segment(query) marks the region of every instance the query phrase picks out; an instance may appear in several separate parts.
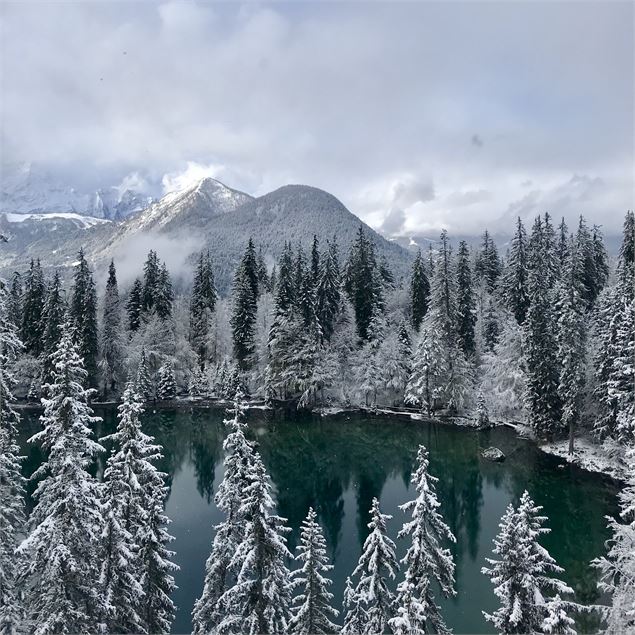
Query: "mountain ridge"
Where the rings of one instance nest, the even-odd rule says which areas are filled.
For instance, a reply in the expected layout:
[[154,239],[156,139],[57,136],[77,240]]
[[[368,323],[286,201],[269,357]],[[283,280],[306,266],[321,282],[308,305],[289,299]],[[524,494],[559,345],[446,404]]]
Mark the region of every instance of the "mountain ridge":
[[156,248],[162,258],[167,259],[177,275],[189,271],[195,253],[204,248],[209,248],[215,263],[219,291],[226,292],[230,286],[234,270],[250,237],[262,248],[270,265],[277,259],[285,242],[303,243],[307,250],[315,234],[320,241],[338,239],[343,259],[361,224],[376,243],[380,257],[385,256],[398,277],[405,275],[409,268],[412,255],[405,249],[377,233],[349,210],[332,194],[316,187],[290,183],[257,198],[207,177],[177,192],[173,192],[118,223],[99,223],[85,229],[67,229],[63,238],[56,230],[45,235],[40,231],[31,242],[26,236],[20,240],[20,249],[13,251],[11,241],[5,244],[0,261],[1,269],[25,270],[30,259],[40,257],[44,266],[66,269],[70,267],[80,246],[100,273],[111,259],[131,261],[139,268],[149,248]]

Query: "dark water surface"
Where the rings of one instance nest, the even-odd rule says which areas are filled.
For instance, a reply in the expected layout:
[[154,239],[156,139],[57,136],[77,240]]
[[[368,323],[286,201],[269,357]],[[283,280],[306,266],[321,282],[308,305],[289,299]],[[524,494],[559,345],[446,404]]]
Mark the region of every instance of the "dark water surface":
[[[429,448],[432,475],[440,478],[437,487],[443,516],[458,540],[452,548],[456,564],[456,598],[442,601],[444,618],[456,633],[491,633],[480,612],[497,608],[490,581],[479,572],[491,550],[501,515],[509,502],[516,502],[525,488],[544,509],[551,532],[542,542],[565,570],[564,579],[574,588],[577,601],[587,604],[602,601],[596,589],[597,574],[588,563],[604,552],[604,542],[608,537],[605,516],[617,514],[615,485],[607,479],[584,472],[541,453],[532,443],[517,438],[511,429],[481,431],[410,421],[386,416],[374,418],[354,414],[325,418],[301,416],[287,417],[252,410],[249,416],[249,435],[256,440],[274,484],[280,515],[286,517],[291,528],[289,547],[294,551],[300,525],[310,505],[315,508],[327,539],[334,570],[332,590],[340,603],[345,580],[356,564],[367,530],[368,512],[373,497],[379,497],[383,512],[394,516],[388,528],[401,558],[407,545],[395,537],[405,517],[397,507],[415,495],[409,481],[419,443]],[[190,611],[202,588],[205,561],[210,551],[213,525],[222,519],[212,500],[222,476],[223,411],[219,409],[164,410],[144,415],[144,430],[164,446],[164,459],[159,467],[169,475],[170,494],[167,503],[179,571],[175,577],[179,588],[173,596],[178,608],[173,633],[190,633]],[[24,442],[38,427],[37,414],[23,414],[22,438],[28,476],[42,459],[39,449]],[[480,449],[493,445],[502,448],[508,459],[500,465],[480,459]],[[105,410],[98,435],[109,433],[116,423],[114,410]],[[578,625],[583,632],[595,629],[595,623],[587,618]]]

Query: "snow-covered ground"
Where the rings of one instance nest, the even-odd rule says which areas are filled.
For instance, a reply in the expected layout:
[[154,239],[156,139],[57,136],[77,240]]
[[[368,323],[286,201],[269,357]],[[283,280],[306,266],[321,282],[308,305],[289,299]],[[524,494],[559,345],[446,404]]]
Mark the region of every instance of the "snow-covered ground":
[[623,450],[613,443],[607,442],[600,445],[586,438],[575,439],[574,454],[569,456],[568,450],[569,442],[565,440],[549,443],[539,444],[539,448],[545,452],[559,457],[587,471],[604,474],[618,480],[626,480],[626,466],[624,462]]
[[76,221],[80,225],[85,228],[100,224],[112,222],[106,219],[87,216],[71,212],[53,212],[51,213],[5,213],[6,218],[9,223],[21,223],[28,220],[43,221],[49,221],[57,219],[63,219]]

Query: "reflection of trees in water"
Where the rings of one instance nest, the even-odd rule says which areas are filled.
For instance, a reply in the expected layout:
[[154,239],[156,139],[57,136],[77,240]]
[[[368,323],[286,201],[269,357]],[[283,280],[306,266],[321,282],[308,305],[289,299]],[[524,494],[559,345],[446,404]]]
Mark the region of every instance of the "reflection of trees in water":
[[208,504],[212,502],[214,494],[214,479],[216,464],[223,461],[223,452],[222,443],[225,436],[221,419],[211,420],[209,411],[195,410],[190,415],[188,420],[191,430],[191,458],[195,473],[197,490]]

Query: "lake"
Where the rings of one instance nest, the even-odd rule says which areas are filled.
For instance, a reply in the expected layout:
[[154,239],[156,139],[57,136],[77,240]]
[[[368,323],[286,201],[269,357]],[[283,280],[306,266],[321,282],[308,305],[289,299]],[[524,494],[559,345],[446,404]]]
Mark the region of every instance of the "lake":
[[[446,622],[457,633],[486,633],[492,630],[480,613],[497,607],[491,583],[480,571],[491,551],[500,518],[509,502],[516,502],[525,488],[543,509],[552,531],[542,543],[565,569],[564,580],[574,588],[577,601],[587,604],[603,601],[596,588],[597,574],[588,563],[604,552],[604,543],[609,537],[604,516],[617,514],[616,485],[608,479],[585,472],[539,451],[531,442],[517,438],[513,430],[505,428],[484,431],[406,420],[398,417],[345,414],[325,418],[303,415],[284,415],[263,411],[250,411],[248,436],[256,440],[274,485],[279,513],[289,521],[289,549],[294,550],[302,521],[310,505],[315,508],[326,537],[334,570],[332,590],[339,609],[345,580],[355,566],[367,532],[368,512],[373,497],[379,497],[383,513],[394,515],[388,526],[391,536],[397,543],[397,556],[402,557],[408,545],[395,537],[405,518],[398,506],[415,496],[409,481],[419,444],[424,444],[430,452],[430,473],[439,479],[437,486],[443,516],[458,540],[452,548],[456,564],[456,598],[441,601]],[[205,562],[211,549],[212,526],[222,519],[212,500],[223,474],[224,411],[219,408],[161,410],[144,414],[144,431],[155,436],[165,449],[160,468],[168,474],[170,490],[167,507],[177,564],[182,568],[175,576],[178,587],[173,597],[178,609],[172,632],[190,633],[190,612],[202,589]],[[24,468],[29,476],[43,459],[39,450],[25,441],[38,427],[38,412],[22,412],[21,444],[27,457]],[[499,464],[480,459],[480,450],[493,444],[502,449],[508,460]],[[115,409],[97,411],[104,419],[96,434],[107,434],[116,426]],[[587,617],[578,626],[583,631],[593,630],[595,621]]]

